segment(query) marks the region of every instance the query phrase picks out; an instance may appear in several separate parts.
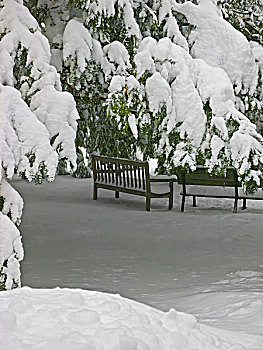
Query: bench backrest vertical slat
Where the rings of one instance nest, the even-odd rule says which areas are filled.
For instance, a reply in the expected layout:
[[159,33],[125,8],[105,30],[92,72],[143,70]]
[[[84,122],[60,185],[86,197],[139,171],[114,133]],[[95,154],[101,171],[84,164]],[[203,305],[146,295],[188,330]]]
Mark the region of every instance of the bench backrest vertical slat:
[[111,176],[112,172],[111,169],[111,165],[108,161],[107,163],[107,167],[108,175],[108,180],[111,185]]
[[127,163],[125,166],[125,174],[127,181],[127,186],[130,187],[130,177],[129,170],[129,166]]
[[104,172],[104,179],[105,183],[109,182],[107,180],[106,165],[104,161],[102,164],[102,168]]
[[133,174],[132,169],[132,165],[129,165],[130,176],[131,182],[131,187],[134,187]]
[[137,188],[137,177],[136,170],[137,168],[138,167],[134,166],[133,167],[134,180],[135,188]]
[[101,181],[101,174],[100,169],[101,171],[100,161],[99,160],[95,161],[97,162],[97,168],[99,172],[98,173],[98,180]]
[[116,182],[116,186],[120,185],[119,184],[118,167],[119,169],[118,164],[116,161],[115,166],[115,172],[116,170],[115,174]]
[[146,169],[144,168],[142,168],[142,184],[143,190],[146,190],[145,180],[146,176]]
[[114,183],[113,168],[113,164],[109,163],[108,162],[109,167],[109,171],[110,181],[113,185]]
[[123,180],[122,182],[121,169],[121,165],[122,164],[118,163],[118,167],[119,173],[118,171],[119,179],[119,183],[121,187],[123,182]]
[[100,171],[101,175],[101,181],[104,182],[105,180],[103,169],[103,166],[101,160],[100,163],[100,167],[101,173]]
[[126,184],[125,169],[125,164],[122,164],[121,167],[122,168],[121,171],[122,176],[123,180],[123,184],[124,188],[126,188]]
[[139,188],[141,188],[141,172],[142,168],[140,167],[138,167],[138,178]]
[[147,186],[146,182],[149,177],[149,167],[147,162],[136,161],[125,159],[108,157],[104,156],[100,156],[92,155],[92,163],[94,170],[94,181],[98,181],[100,185],[105,184],[105,186],[116,187],[122,187],[127,190],[130,189],[137,190],[141,192],[146,192]]
[[106,162],[102,165],[104,165],[105,177],[106,183],[108,183],[108,177],[107,166],[107,162]]
[[105,163],[107,172],[108,183],[111,183],[111,176],[110,171],[109,162],[107,162]]
[[119,167],[117,162],[115,165],[115,177],[116,181],[115,179],[116,183],[117,187],[119,184],[119,177],[118,173],[119,169],[118,171]]

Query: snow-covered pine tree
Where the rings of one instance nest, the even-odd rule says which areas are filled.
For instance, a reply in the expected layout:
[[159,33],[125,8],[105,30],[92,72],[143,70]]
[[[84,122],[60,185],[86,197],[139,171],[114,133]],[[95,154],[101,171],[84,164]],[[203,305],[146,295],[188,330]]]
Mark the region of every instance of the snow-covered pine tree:
[[50,51],[48,41],[41,33],[38,23],[23,4],[23,0],[2,0],[0,4],[0,109],[1,116],[0,121],[0,247],[0,289],[9,289],[20,286],[20,275],[19,262],[23,257],[23,250],[20,233],[17,228],[21,219],[23,204],[23,200],[11,185],[11,181],[15,174],[21,175],[30,181],[35,180],[38,184],[46,177],[50,182],[54,179],[59,159],[68,159],[68,164],[74,168],[76,164],[76,157],[74,143],[76,131],[76,121],[78,115],[73,97],[67,92],[62,92],[59,77],[54,67],[50,65]]
[[[166,20],[167,34],[173,41],[165,37],[156,42],[152,37],[145,38],[141,41],[134,59],[136,65],[137,91],[140,91],[141,100],[146,102],[143,109],[139,100],[132,104],[133,97],[127,96],[127,106],[137,105],[136,118],[133,124],[137,130],[133,136],[144,134],[153,136],[153,155],[159,158],[159,169],[162,171],[184,166],[192,168],[199,163],[207,165],[211,171],[223,172],[226,166],[232,165],[236,168],[245,189],[249,191],[259,186],[262,178],[262,137],[256,131],[255,125],[241,112],[248,112],[248,97],[254,104],[254,110],[259,111],[261,102],[256,98],[262,94],[260,83],[260,60],[256,58],[248,40],[221,17],[219,8],[210,0],[200,0],[198,5],[188,1],[180,5],[173,1],[164,1],[157,11],[160,20]],[[120,77],[114,77],[112,83],[115,89],[110,86],[110,108],[123,96],[125,91],[129,91],[128,81]],[[190,51],[178,28],[176,21],[172,14],[173,12],[185,17],[192,27],[188,40]],[[150,157],[147,147],[136,143],[140,151]],[[239,96],[245,96],[245,105]],[[118,111],[114,110],[112,116],[118,115]],[[149,133],[153,127],[154,131]]]
[[[135,157],[159,157],[159,171],[166,172],[178,166],[194,167],[198,163],[207,164],[211,170],[222,172],[227,165],[236,166],[244,186],[260,186],[262,154],[262,139],[250,121],[257,122],[260,130],[260,116],[262,89],[260,84],[262,73],[262,47],[259,42],[249,43],[245,36],[224,20],[216,0],[185,1],[163,0],[159,1],[115,0],[106,1],[98,0],[82,0],[65,2],[57,1],[52,2],[50,25],[46,25],[46,33],[59,60],[55,63],[60,70],[64,87],[74,95],[81,115],[77,140],[78,150],[97,151],[104,154]],[[48,6],[49,1],[41,0],[42,5]],[[54,28],[59,29],[59,33],[54,32]],[[79,152],[82,162],[84,156]]]

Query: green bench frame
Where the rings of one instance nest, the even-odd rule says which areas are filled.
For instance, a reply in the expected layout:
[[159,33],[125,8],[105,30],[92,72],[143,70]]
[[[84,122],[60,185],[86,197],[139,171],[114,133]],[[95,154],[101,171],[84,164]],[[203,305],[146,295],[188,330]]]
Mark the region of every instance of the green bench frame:
[[[177,174],[178,184],[182,184],[182,192],[180,193],[182,196],[181,208],[181,212],[184,212],[185,205],[185,201],[186,197],[193,196],[193,207],[197,207],[196,201],[196,197],[224,198],[234,198],[234,207],[233,212],[236,213],[237,209],[238,200],[243,198],[243,209],[246,209],[246,199],[260,199],[258,198],[251,198],[247,196],[239,196],[238,189],[241,185],[238,180],[237,171],[233,168],[227,168],[226,171],[225,176],[218,176],[212,175],[208,173],[208,169],[202,166],[197,166],[196,170],[188,173],[183,171],[177,170]],[[213,186],[234,187],[235,191],[235,195],[199,194],[194,194],[188,191],[188,185],[207,186]]]
[[[173,183],[178,180],[172,178],[168,179],[160,178],[150,178],[148,162],[136,161],[125,159],[102,156],[92,154],[93,180],[94,187],[93,188],[93,199],[96,200],[98,195],[98,189],[100,188],[115,191],[115,198],[119,198],[119,193],[121,192],[146,197],[146,210],[150,212],[151,198],[169,198],[169,204],[168,208],[170,211],[173,207]],[[151,182],[169,182],[169,192],[163,193],[155,193],[151,191]]]

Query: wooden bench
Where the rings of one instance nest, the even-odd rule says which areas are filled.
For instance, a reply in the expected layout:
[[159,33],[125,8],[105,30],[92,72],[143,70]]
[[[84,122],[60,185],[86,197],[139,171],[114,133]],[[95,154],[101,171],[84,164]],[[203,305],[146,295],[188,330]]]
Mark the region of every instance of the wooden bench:
[[[126,159],[122,159],[103,156],[99,156],[92,154],[93,180],[94,180],[93,199],[97,199],[98,188],[101,188],[115,191],[115,198],[119,198],[119,193],[122,192],[146,197],[146,210],[150,211],[151,198],[169,198],[169,210],[173,209],[173,182],[178,180],[174,178],[150,178],[148,162],[137,161],[133,161]],[[163,193],[155,193],[151,191],[151,182],[169,182],[169,192]]]
[[[233,212],[236,213],[237,211],[237,204],[239,199],[243,199],[243,209],[246,209],[246,199],[263,199],[263,198],[254,198],[249,196],[241,195],[240,197],[239,193],[238,188],[241,187],[237,174],[234,168],[227,168],[225,176],[218,176],[210,175],[205,167],[201,166],[197,166],[196,170],[188,173],[178,170],[177,173],[178,184],[182,184],[183,188],[181,193],[182,197],[181,208],[181,212],[184,212],[185,203],[185,199],[188,195],[193,197],[193,206],[196,207],[196,197],[226,198],[234,198],[234,207]],[[216,194],[208,194],[206,193],[196,194],[196,192],[192,190],[187,190],[189,189],[188,185],[207,186],[217,186],[230,187],[234,188],[234,195]]]

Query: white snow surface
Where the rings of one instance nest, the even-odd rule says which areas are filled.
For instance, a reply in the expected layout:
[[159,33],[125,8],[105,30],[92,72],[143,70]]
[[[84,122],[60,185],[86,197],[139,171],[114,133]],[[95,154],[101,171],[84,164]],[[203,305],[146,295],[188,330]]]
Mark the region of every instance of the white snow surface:
[[62,289],[58,288],[51,290],[32,289],[25,287],[21,289],[0,293],[0,344],[3,349],[53,350],[64,349],[79,350],[83,349],[98,350],[174,350],[241,350],[245,349],[236,338],[232,343],[226,338],[224,333],[218,336],[214,330],[197,322],[194,316],[171,309],[167,312],[163,312],[133,301],[123,298],[118,295],[73,289]]
[[[196,208],[192,208],[190,198],[186,202],[185,214],[180,213],[179,186],[175,185],[175,208],[171,211],[167,210],[167,199],[152,200],[151,212],[145,212],[145,198],[121,194],[120,199],[115,199],[112,191],[100,190],[97,202],[92,199],[92,179],[75,179],[68,176],[58,176],[53,183],[34,186],[21,180],[14,181],[15,188],[22,194],[26,204],[21,228],[26,254],[22,267],[22,283],[32,287],[0,293],[0,340],[3,349],[25,350],[38,349],[97,349],[202,350],[262,350],[263,346],[263,272],[262,249],[263,244],[262,227],[263,201],[248,201],[248,209],[242,211],[239,205],[237,214],[232,214],[233,200],[221,199],[198,199]],[[155,186],[154,191],[165,191],[165,184]],[[218,191],[230,191],[219,187]],[[120,293],[122,297],[111,293]]]

